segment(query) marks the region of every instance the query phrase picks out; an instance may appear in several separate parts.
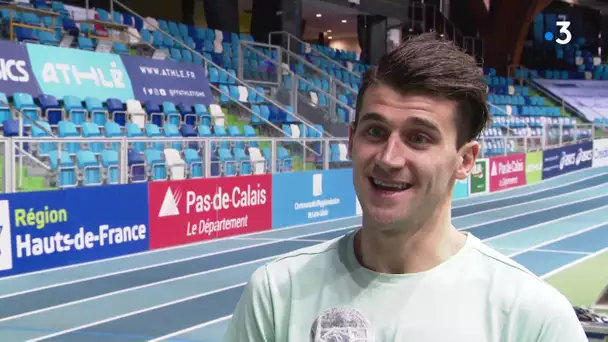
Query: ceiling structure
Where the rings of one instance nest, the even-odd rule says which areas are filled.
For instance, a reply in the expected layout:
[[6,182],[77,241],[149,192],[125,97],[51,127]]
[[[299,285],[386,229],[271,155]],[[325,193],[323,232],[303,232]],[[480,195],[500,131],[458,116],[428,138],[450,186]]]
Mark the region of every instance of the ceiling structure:
[[[332,39],[357,38],[357,14],[367,14],[355,8],[333,4],[322,0],[302,0],[302,18],[306,20],[305,30],[303,36],[303,40],[317,40],[319,32],[326,32],[328,37]],[[239,0],[239,6],[240,10],[251,10],[252,4],[252,0]],[[401,22],[398,20],[389,19],[388,26],[396,25]]]

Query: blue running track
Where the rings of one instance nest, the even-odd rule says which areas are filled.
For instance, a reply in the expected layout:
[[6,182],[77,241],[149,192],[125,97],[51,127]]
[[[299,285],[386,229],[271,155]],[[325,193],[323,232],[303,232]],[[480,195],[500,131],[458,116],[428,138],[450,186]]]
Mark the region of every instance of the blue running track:
[[[360,222],[359,216],[321,223],[287,228],[249,235],[177,247],[75,266],[0,279],[0,341],[88,341],[193,341],[216,342],[221,340],[232,312],[247,280],[255,269],[283,253],[338,237],[354,229]],[[604,252],[608,246],[608,168],[597,168],[573,173],[533,185],[487,195],[454,201],[454,224],[460,229],[470,231],[494,248],[511,257],[542,277]]]

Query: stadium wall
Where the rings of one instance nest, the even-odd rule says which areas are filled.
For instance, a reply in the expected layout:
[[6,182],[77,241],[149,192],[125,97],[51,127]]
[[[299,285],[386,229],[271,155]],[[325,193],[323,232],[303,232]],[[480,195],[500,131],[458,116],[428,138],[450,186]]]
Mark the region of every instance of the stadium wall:
[[[149,183],[79,188],[52,191],[0,194],[0,277],[4,277],[62,267],[170,247],[281,228],[361,215],[361,210],[352,185],[352,169],[327,170],[232,177],[153,182]],[[586,168],[608,166],[608,138],[543,151],[480,159],[468,180],[457,182],[454,191],[454,199],[499,191],[537,182]]]

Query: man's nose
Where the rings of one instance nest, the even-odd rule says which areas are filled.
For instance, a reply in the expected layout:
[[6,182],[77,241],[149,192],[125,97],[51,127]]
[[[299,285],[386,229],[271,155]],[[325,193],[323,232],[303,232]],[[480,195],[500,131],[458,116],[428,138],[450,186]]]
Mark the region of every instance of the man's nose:
[[406,149],[405,145],[398,134],[394,133],[389,136],[389,137],[384,145],[383,149],[380,153],[378,160],[378,164],[383,168],[388,170],[401,168],[405,166],[406,156]]

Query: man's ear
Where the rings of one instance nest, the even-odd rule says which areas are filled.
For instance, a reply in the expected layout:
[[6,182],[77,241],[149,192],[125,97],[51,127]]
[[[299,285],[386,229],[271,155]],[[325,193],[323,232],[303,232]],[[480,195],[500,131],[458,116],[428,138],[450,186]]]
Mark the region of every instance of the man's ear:
[[356,125],[354,121],[352,121],[349,125],[349,137],[347,154],[347,158],[351,161],[353,141],[356,128]]
[[459,159],[458,164],[455,175],[456,179],[460,180],[464,180],[471,174],[480,151],[480,143],[476,141],[472,141],[462,146],[459,152]]

